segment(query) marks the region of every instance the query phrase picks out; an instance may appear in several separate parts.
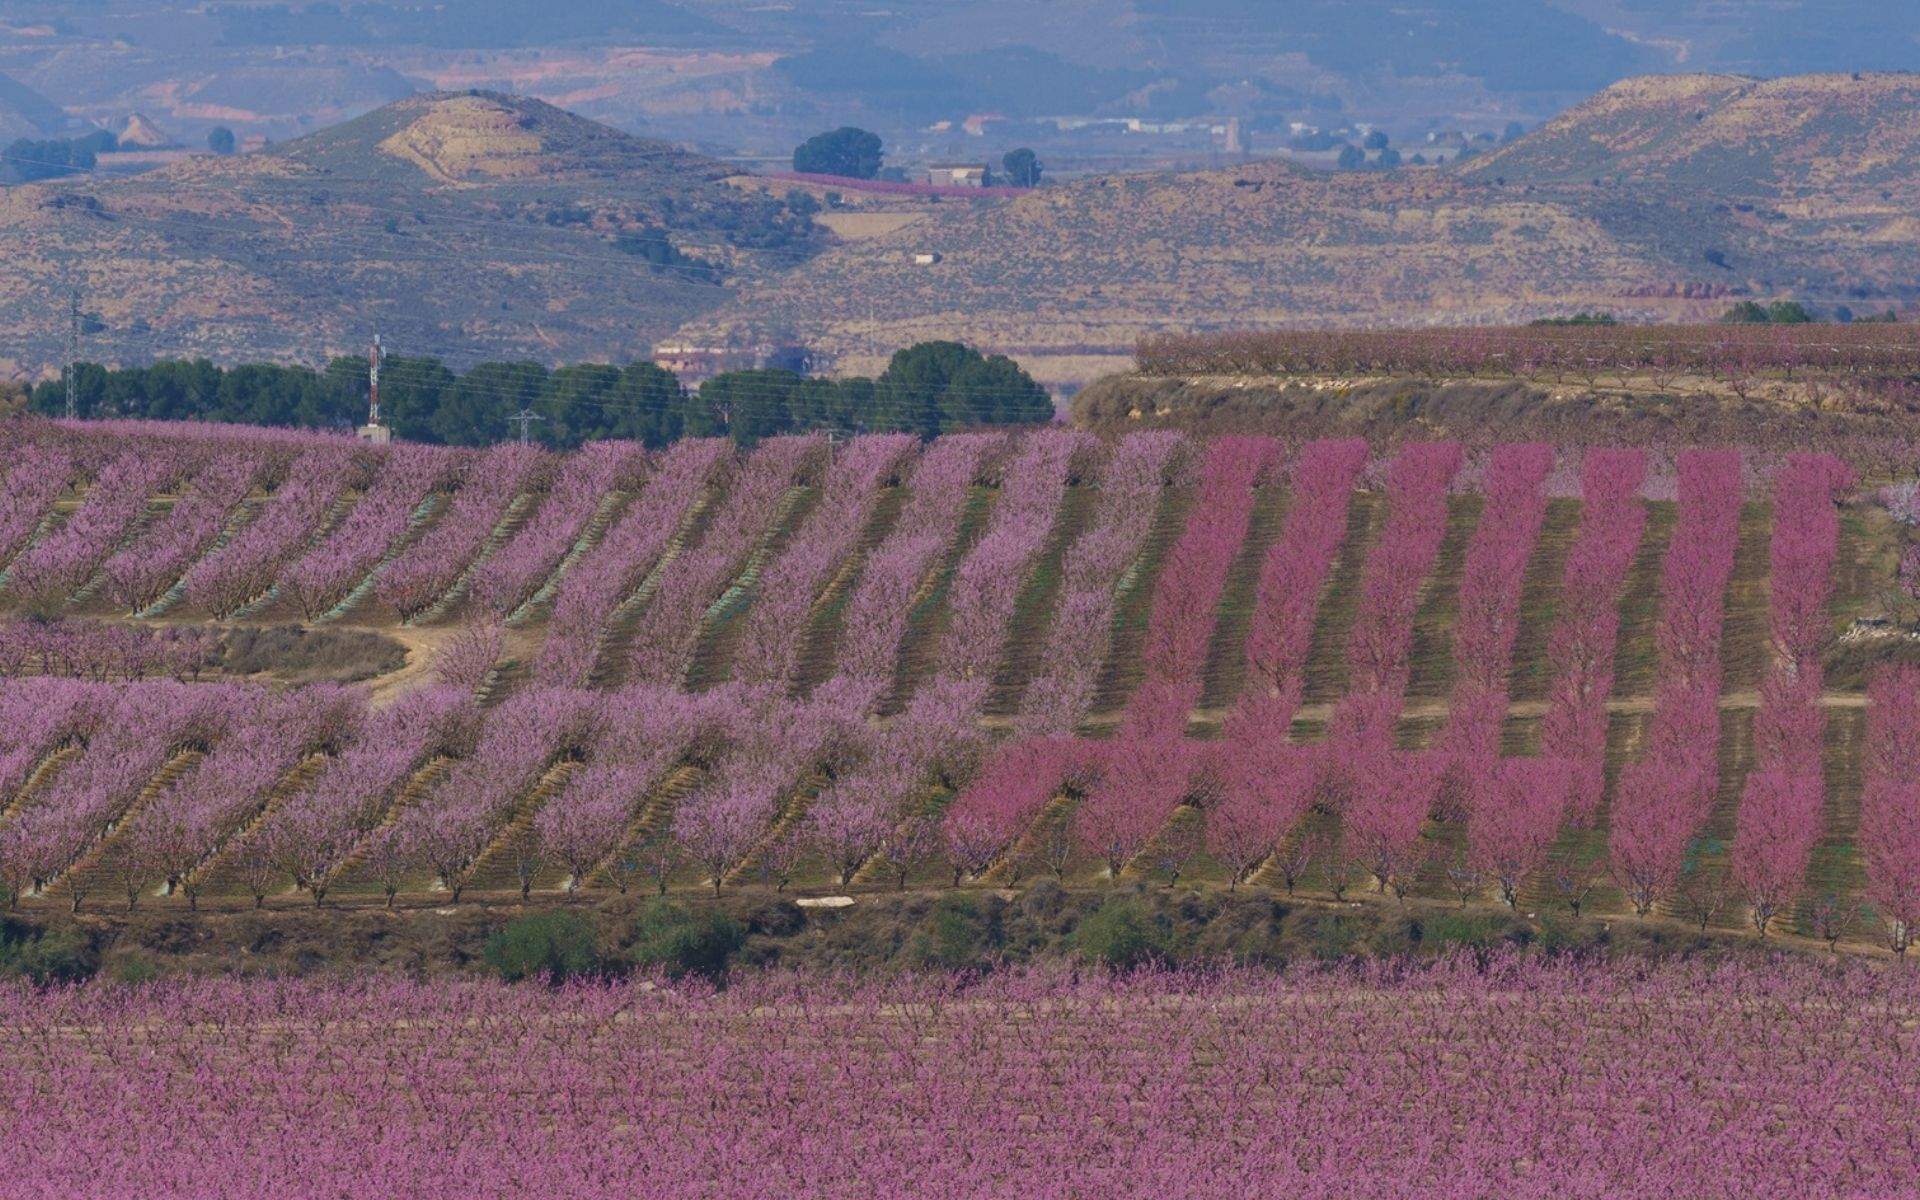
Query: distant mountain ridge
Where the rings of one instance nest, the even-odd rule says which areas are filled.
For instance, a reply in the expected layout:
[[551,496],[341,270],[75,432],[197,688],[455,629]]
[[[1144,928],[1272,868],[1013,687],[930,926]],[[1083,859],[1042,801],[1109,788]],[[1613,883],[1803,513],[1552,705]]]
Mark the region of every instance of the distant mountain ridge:
[[1620,182],[1656,182],[1677,187],[1700,187],[1731,195],[1786,197],[1813,194],[1831,197],[1837,189],[1910,189],[1920,181],[1920,77],[1920,73],[1798,76],[1766,80],[1726,75],[1651,76],[1624,81],[1566,112],[1519,141],[1464,166],[1467,178],[1503,178],[1540,183],[1583,183],[1603,175]]

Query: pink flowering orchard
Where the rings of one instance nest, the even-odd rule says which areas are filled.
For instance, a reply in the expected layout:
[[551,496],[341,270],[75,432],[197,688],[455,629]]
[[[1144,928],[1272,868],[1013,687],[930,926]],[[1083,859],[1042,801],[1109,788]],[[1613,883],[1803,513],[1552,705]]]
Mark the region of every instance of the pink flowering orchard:
[[[1461,485],[1481,492],[1450,621],[1453,685],[1425,750],[1400,739],[1411,640],[1465,455],[1452,443],[1412,444],[1378,465],[1386,512],[1351,601],[1344,695],[1294,728],[1356,487],[1369,487],[1364,444],[1135,435],[1110,448],[1064,433],[965,435],[919,450],[903,439],[776,439],[747,454],[693,440],[653,457],[595,447],[557,463],[514,446],[484,456],[289,444],[226,463],[187,443],[152,460],[92,452],[64,460],[30,444],[10,472],[44,508],[14,521],[45,525],[55,483],[83,496],[18,562],[28,583],[59,548],[96,545],[163,485],[182,494],[63,578],[63,603],[83,606],[93,570],[117,607],[337,614],[352,597],[374,597],[399,616],[470,612],[473,629],[445,641],[437,676],[487,702],[517,655],[557,691],[510,694],[403,810],[332,823],[299,816],[354,742],[215,726],[143,751],[100,812],[65,798],[97,769],[89,741],[19,729],[16,790],[56,753],[62,770],[9,801],[0,822],[32,895],[97,898],[102,877],[140,900],[142,874],[164,893],[217,859],[210,881],[278,876],[309,891],[338,865],[458,896],[477,878],[579,890],[603,886],[631,838],[671,832],[687,873],[724,886],[780,860],[848,882],[895,851],[939,877],[973,878],[1018,852],[1061,872],[1178,874],[1194,860],[1236,887],[1302,837],[1300,823],[1315,805],[1336,808],[1336,856],[1398,893],[1433,877],[1430,818],[1465,827],[1458,868],[1508,904],[1544,872],[1561,827],[1601,822],[1628,906],[1649,914],[1674,892],[1719,786],[1720,651],[1739,513],[1748,485],[1732,452],[1685,450],[1674,460],[1676,526],[1661,566],[1652,644],[1660,660],[1646,738],[1609,787],[1607,732],[1626,583],[1648,513],[1647,456],[1632,450],[1583,452],[1578,522],[1555,586],[1538,757],[1510,758],[1504,735],[1523,581],[1533,566],[1555,451],[1538,443],[1492,446]],[[1726,864],[1756,929],[1770,933],[1804,898],[1813,848],[1826,830],[1822,673],[1848,473],[1832,458],[1801,454],[1772,469],[1765,622],[1771,664],[1752,704],[1754,763],[1733,810]],[[107,681],[219,676],[218,656],[176,632],[66,620],[8,627],[0,667],[15,677],[64,674]],[[609,680],[645,681],[669,705],[697,659],[717,703],[741,706],[696,738],[677,717],[665,751],[621,735],[635,692],[594,700]],[[1139,678],[1107,726],[1092,708],[1120,605],[1148,572]],[[1261,487],[1282,489],[1282,518],[1238,597],[1227,586]],[[1226,712],[1197,712],[1201,677],[1220,653],[1244,654],[1248,680]],[[265,737],[246,785],[222,785],[221,737]],[[432,759],[408,742],[365,792],[389,797]],[[1904,780],[1874,774],[1862,827],[1897,843],[1899,823],[1878,817]],[[240,819],[170,817],[189,778]],[[1171,489],[1191,488],[1183,521],[1158,549],[1147,541]],[[650,799],[699,747],[702,780],[670,804]],[[1215,647],[1219,612],[1246,604],[1243,646]],[[1055,536],[1074,488],[1091,489],[1077,527]],[[1896,877],[1899,857],[1862,844],[1876,878]],[[1189,744],[1194,719],[1217,725],[1226,748]],[[1033,669],[1006,672],[1017,620]],[[479,622],[485,612],[535,634],[530,645]],[[803,721],[788,738],[749,729],[763,719]],[[139,773],[165,767],[179,775],[153,796]],[[864,741],[860,725],[892,721],[902,736]],[[1014,737],[996,736],[992,711],[1016,713]],[[941,863],[927,861],[922,832],[937,829]],[[1322,735],[1345,752],[1313,754]]]
[[1913,974],[1800,963],[1618,966],[1497,954],[1400,969],[1349,966],[1215,972],[817,980],[779,975],[740,980],[723,992],[690,984],[528,986],[377,978],[338,983],[201,981],[35,993],[11,988],[0,999],[0,1059],[14,1083],[8,1192],[23,1197],[168,1193],[215,1197],[405,1194],[456,1185],[477,1195],[572,1194],[953,1197],[1098,1194],[1119,1197],[1218,1197],[1254,1189],[1301,1196],[1675,1197],[1905,1195],[1917,1168],[1907,1096],[1916,1053]]
[[1920,0],[1076,0],[1072,3],[674,0],[0,0],[0,720],[0,1200],[1920,1200]]
[[[487,1195],[1597,1197],[1906,1195],[1919,1168],[1909,1110],[1920,1006],[1907,962],[1920,924],[1920,681],[1892,595],[1910,526],[1906,491],[1818,449],[1198,434],[1144,422],[1114,438],[1072,428],[631,443],[459,449],[169,427],[0,426],[0,890],[0,1065],[11,1087],[5,1196]],[[1346,355],[1354,344],[1311,337],[1251,346]],[[393,966],[392,975],[334,962],[329,945]],[[1470,337],[1446,361],[1487,361]]]
[[[1361,440],[1198,439],[1152,430],[1107,443],[1069,430],[943,437],[778,438],[748,450],[694,438],[654,453],[607,443],[561,457],[513,445],[484,453],[240,437],[230,458],[207,431],[155,427],[117,451],[68,432],[24,441],[8,469],[27,582],[64,546],[85,550],[60,585],[0,625],[0,676],[25,714],[65,678],[95,681],[105,703],[182,733],[76,721],[65,698],[4,731],[9,790],[0,818],[15,903],[79,905],[241,899],[586,894],[629,887],[862,886],[1023,877],[1305,884],[1338,895],[1352,873],[1399,897],[1459,895],[1518,906],[1570,871],[1610,874],[1626,912],[1674,914],[1704,850],[1755,932],[1811,931],[1815,902],[1857,904],[1859,937],[1900,930],[1904,768],[1864,771],[1859,832],[1833,830],[1831,710],[1862,703],[1879,731],[1901,711],[1827,682],[1842,595],[1842,521],[1858,487],[1836,458],[1804,452],[1746,471],[1740,453],[1412,442],[1379,457]],[[304,680],[259,725],[183,699],[229,695],[232,628],[220,615],[352,629],[419,628],[429,647],[392,688],[375,678],[366,714],[321,737],[299,731],[335,702]],[[1444,622],[1449,687],[1416,691],[1412,630],[1419,620]],[[1748,592],[1732,587],[1742,508],[1765,501],[1768,534]],[[1556,569],[1543,572],[1547,496],[1557,489],[1577,502]],[[1834,891],[1819,848],[1837,835],[1858,845],[1861,880]],[[1729,652],[1758,653],[1765,665],[1751,693],[1727,693],[1721,663]],[[1460,528],[1457,590],[1443,598],[1433,581],[1452,513]],[[1752,761],[1726,780],[1722,748],[1732,721],[1751,731]],[[1356,496],[1380,511],[1363,553],[1346,553]],[[1202,708],[1203,681],[1231,665],[1242,682],[1219,708]],[[1342,659],[1340,685],[1323,704],[1306,704],[1312,673]],[[1652,686],[1622,695],[1619,664],[1649,655]],[[1260,555],[1247,546],[1258,503],[1278,513]],[[1673,524],[1657,560],[1642,546],[1654,512]],[[1527,670],[1543,698],[1516,701],[1510,683]],[[1470,522],[1449,495],[1479,493]]]

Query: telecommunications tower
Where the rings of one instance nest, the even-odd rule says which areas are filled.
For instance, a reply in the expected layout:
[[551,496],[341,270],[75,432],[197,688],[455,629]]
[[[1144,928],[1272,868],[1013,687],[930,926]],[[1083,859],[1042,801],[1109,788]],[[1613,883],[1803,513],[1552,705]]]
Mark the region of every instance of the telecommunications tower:
[[360,428],[358,435],[361,439],[376,444],[388,444],[392,437],[391,429],[382,423],[380,407],[380,375],[383,358],[383,348],[380,335],[376,332],[368,356],[369,411],[367,424]]

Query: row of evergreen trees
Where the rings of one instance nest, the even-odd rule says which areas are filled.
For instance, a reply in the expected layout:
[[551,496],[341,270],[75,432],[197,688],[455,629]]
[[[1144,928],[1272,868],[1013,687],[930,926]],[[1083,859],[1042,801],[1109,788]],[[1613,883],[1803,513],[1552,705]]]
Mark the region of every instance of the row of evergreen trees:
[[[987,356],[956,342],[926,342],[896,353],[879,378],[824,379],[773,369],[727,372],[689,390],[675,375],[651,363],[569,365],[554,370],[536,362],[486,362],[458,374],[436,358],[389,358],[382,369],[382,417],[402,440],[465,446],[487,445],[519,436],[516,413],[534,413],[530,436],[551,447],[568,448],[596,439],[636,439],[658,447],[683,436],[729,436],[744,444],[788,431],[911,432],[927,438],[956,429],[1046,422],[1054,415],[1050,396],[1006,356]],[[204,359],[114,369],[83,363],[75,371],[78,413],[81,417],[211,421],[345,430],[364,422],[367,406],[366,362],[339,357],[322,370],[262,364],[222,368]],[[65,413],[65,386],[57,380],[40,384],[32,395],[32,409],[51,416]]]

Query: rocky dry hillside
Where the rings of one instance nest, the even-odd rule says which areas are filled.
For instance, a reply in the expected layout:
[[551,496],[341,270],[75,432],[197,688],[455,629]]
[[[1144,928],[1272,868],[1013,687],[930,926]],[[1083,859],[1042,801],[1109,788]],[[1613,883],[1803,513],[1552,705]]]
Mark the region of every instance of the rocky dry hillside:
[[64,290],[71,282],[102,327],[89,333],[85,354],[110,362],[171,355],[312,360],[329,352],[361,347],[378,327],[400,353],[442,355],[456,364],[495,355],[564,359],[644,356],[652,341],[724,299],[723,285],[739,271],[763,271],[807,253],[814,229],[775,200],[724,186],[721,164],[659,142],[632,137],[537,101],[478,91],[410,97],[335,128],[258,153],[225,158],[201,156],[134,179],[72,181],[0,191],[0,248],[11,268],[0,281],[0,322],[10,333],[0,365],[35,374],[57,361],[65,328]]
[[[954,205],[893,234],[839,247],[783,278],[751,287],[689,331],[709,335],[755,320],[790,324],[850,365],[921,336],[960,337],[1022,356],[1044,375],[1069,379],[1096,355],[1124,356],[1137,335],[1165,329],[1509,322],[1590,308],[1661,320],[1713,318],[1735,298],[1789,296],[1864,310],[1911,300],[1920,272],[1919,174],[1911,115],[1920,96],[1920,79],[1891,76],[1805,76],[1763,83],[1722,75],[1627,80],[1497,154],[1461,167],[1327,176],[1269,162],[1192,175],[1109,177],[1048,189],[1001,205]],[[930,251],[941,261],[917,266],[913,255]]]

